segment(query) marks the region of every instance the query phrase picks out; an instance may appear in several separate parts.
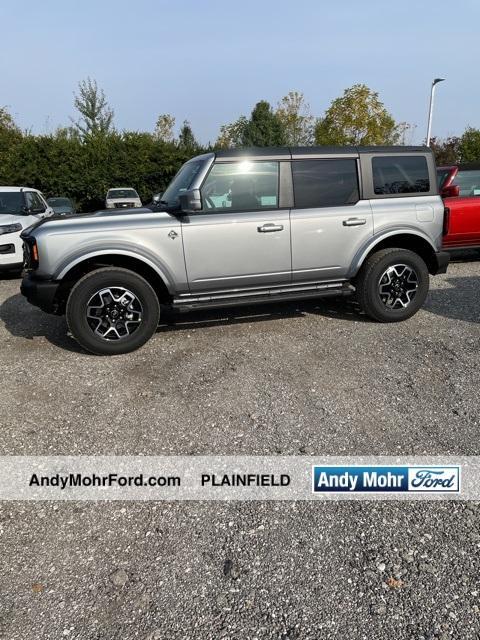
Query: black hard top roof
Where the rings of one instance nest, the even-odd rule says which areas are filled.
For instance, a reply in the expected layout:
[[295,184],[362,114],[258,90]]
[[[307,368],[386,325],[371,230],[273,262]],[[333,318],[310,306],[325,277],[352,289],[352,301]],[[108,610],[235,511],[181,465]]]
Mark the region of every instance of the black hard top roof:
[[260,147],[242,148],[224,149],[215,151],[216,158],[222,159],[242,157],[250,157],[291,158],[296,156],[321,155],[356,155],[364,153],[431,153],[431,148],[424,146],[320,146],[310,146],[306,147]]

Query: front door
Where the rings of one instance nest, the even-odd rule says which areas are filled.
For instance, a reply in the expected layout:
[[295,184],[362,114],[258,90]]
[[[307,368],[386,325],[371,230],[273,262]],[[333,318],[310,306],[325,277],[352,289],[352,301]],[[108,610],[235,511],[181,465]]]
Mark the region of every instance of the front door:
[[279,162],[263,161],[238,161],[213,164],[201,190],[203,208],[201,212],[189,215],[182,222],[182,232],[188,281],[191,293],[250,288],[259,288],[291,282],[291,258],[289,209],[279,209]]

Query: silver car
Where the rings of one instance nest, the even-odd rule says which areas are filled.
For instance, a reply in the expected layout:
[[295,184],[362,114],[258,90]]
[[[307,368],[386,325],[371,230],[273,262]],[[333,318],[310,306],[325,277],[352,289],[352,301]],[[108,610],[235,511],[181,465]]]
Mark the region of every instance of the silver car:
[[407,319],[417,312],[427,296],[430,274],[445,273],[449,257],[441,249],[445,206],[438,194],[434,159],[428,147],[310,147],[219,151],[198,156],[183,165],[156,205],[138,209],[103,211],[79,217],[43,221],[23,234],[29,271],[22,284],[22,293],[34,304],[48,312],[66,315],[71,333],[84,348],[96,354],[117,354],[132,351],[147,342],[159,323],[161,303],[181,310],[329,296],[355,296],[365,313],[376,321],[393,322]]

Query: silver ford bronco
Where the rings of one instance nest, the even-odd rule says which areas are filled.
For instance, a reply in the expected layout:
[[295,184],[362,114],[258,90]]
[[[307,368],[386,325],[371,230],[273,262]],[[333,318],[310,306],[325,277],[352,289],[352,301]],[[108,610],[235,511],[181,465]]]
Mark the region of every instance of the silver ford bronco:
[[80,345],[94,354],[117,354],[129,352],[143,345],[154,334],[160,319],[160,304],[180,309],[229,306],[325,296],[354,295],[364,312],[375,321],[393,322],[411,318],[423,304],[429,289],[429,274],[445,273],[449,258],[441,249],[445,207],[438,193],[434,159],[429,147],[309,147],[305,148],[263,148],[219,151],[194,157],[182,166],[158,202],[147,208],[106,210],[70,218],[47,218],[23,232],[26,271],[21,290],[30,302],[47,312],[66,315],[69,329]]

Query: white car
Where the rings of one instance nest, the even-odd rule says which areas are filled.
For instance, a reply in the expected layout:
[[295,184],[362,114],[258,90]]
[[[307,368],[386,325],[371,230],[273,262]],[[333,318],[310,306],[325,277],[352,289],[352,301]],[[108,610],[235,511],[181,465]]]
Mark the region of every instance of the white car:
[[142,202],[136,190],[129,188],[112,188],[107,192],[105,204],[107,209],[114,208],[129,208],[142,207]]
[[23,243],[20,237],[22,231],[45,217],[53,215],[54,211],[48,204],[40,191],[27,187],[0,186],[0,271],[14,270],[21,271],[23,266]]

